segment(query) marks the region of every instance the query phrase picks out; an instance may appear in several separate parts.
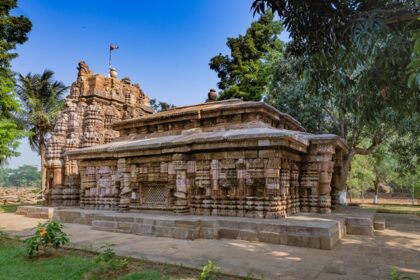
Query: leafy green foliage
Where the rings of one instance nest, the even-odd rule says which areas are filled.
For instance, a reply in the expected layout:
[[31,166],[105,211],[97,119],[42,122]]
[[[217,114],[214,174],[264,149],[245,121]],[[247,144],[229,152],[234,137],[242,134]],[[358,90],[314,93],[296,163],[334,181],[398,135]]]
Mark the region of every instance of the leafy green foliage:
[[115,259],[116,258],[116,254],[114,248],[114,244],[110,244],[108,243],[100,247],[102,251],[99,254],[95,259],[96,262],[99,263],[106,263],[111,261]]
[[264,99],[264,101],[270,104],[282,112],[286,112],[300,121],[308,131],[316,133],[328,131],[330,128],[326,122],[320,120],[326,119],[325,112],[321,109],[326,102],[320,97],[312,95],[307,89],[307,80],[298,73],[297,69],[300,65],[299,60],[287,55],[276,60],[272,68],[272,79],[270,83],[268,92]]
[[25,76],[19,74],[18,83],[16,87],[16,91],[23,105],[23,111],[22,118],[27,127],[26,127],[31,133],[29,140],[31,148],[35,151],[40,152],[41,145],[45,147],[48,133],[52,131],[56,119],[64,104],[63,98],[68,88],[61,82],[53,80],[54,72],[46,70],[41,74],[35,74],[33,75],[30,73]]
[[23,106],[23,111],[21,115],[21,123],[25,124],[25,128],[30,131],[29,142],[32,149],[40,154],[41,158],[41,188],[45,191],[46,179],[46,174],[45,170],[46,160],[46,145],[51,131],[53,130],[55,122],[64,104],[63,98],[68,88],[62,82],[53,80],[54,72],[46,70],[41,74],[32,74],[30,73],[25,76],[19,74],[18,83],[16,87],[16,91],[20,99]]
[[410,25],[418,16],[420,10],[415,0],[383,0],[379,1],[363,0],[342,1],[330,0],[321,1],[307,0],[254,0],[251,7],[255,13],[263,14],[269,11],[274,11],[279,15],[284,27],[290,34],[292,41],[289,46],[289,50],[295,57],[310,56],[320,53],[333,60],[337,53],[343,50],[348,51],[353,42],[353,34],[351,28],[357,22],[373,15],[375,15],[391,28],[400,29],[409,24]]
[[[420,28],[418,28],[414,33],[413,35],[414,45],[412,56],[412,60],[408,66],[407,67],[408,81],[408,85],[413,88],[416,88],[420,90]],[[420,22],[420,16],[419,18],[417,18],[418,22]]]
[[109,244],[107,243],[101,247],[101,251],[95,259],[95,262],[100,265],[92,270],[86,275],[85,279],[102,279],[101,275],[106,275],[110,278],[114,279],[116,277],[109,277],[113,275],[118,275],[126,269],[128,265],[128,261],[125,259],[118,258],[113,247],[114,247],[114,244]]
[[365,192],[369,189],[373,187],[373,183],[375,179],[375,175],[373,169],[373,165],[374,163],[371,157],[356,155],[353,160],[347,184],[352,193],[352,197],[363,197]]
[[14,86],[14,78],[10,68],[10,61],[18,55],[10,51],[15,49],[17,44],[23,44],[27,39],[27,34],[31,29],[31,22],[26,17],[20,16],[11,16],[10,11],[17,7],[16,0],[3,0],[0,5],[0,164],[4,163],[7,158],[19,155],[16,150],[19,145],[19,140],[27,135],[17,123],[15,114],[19,109],[19,104],[16,100],[13,90]]
[[18,125],[15,120],[15,116],[14,113],[19,111],[20,107],[15,97],[13,90],[14,83],[11,75],[0,75],[0,164],[5,162],[6,159],[11,157],[20,155],[16,151],[20,143],[19,140],[20,139],[27,135]]
[[[311,132],[323,132],[334,133],[346,140],[349,146],[349,152],[344,162],[340,185],[344,186],[351,161],[355,155],[369,155],[380,146],[393,140],[394,150],[405,150],[405,163],[411,162],[411,166],[418,164],[419,139],[420,133],[418,124],[420,120],[419,113],[420,96],[417,89],[408,87],[406,69],[411,60],[413,42],[412,29],[408,26],[397,28],[388,22],[389,18],[383,14],[393,14],[393,9],[379,13],[375,10],[376,6],[369,7],[368,3],[361,1],[366,4],[361,11],[356,13],[354,18],[345,19],[345,38],[336,32],[341,28],[338,22],[336,27],[331,26],[331,35],[314,29],[320,22],[302,22],[308,18],[296,18],[295,11],[281,10],[280,15],[293,38],[301,38],[292,41],[288,48],[289,55],[279,60],[276,66],[267,99],[273,105],[297,118]],[[280,9],[301,5],[299,13],[317,21],[335,16],[335,12],[331,14],[321,14],[323,5],[316,1],[255,1],[261,3],[271,3]],[[327,49],[323,47],[330,39],[334,41]],[[402,8],[410,8],[410,0]],[[331,18],[330,24],[334,25],[336,18]],[[347,5],[350,1],[344,2],[336,5]],[[407,164],[405,169],[414,172],[414,168],[409,169]],[[329,0],[326,5],[335,5]],[[313,11],[306,10],[314,5]],[[371,5],[379,5],[376,1]],[[337,36],[332,38],[322,36]]]
[[227,45],[231,51],[230,56],[220,54],[212,58],[209,64],[210,68],[216,72],[220,80],[218,84],[221,91],[219,97],[221,99],[239,98],[245,100],[259,101],[266,92],[268,83],[270,79],[271,65],[267,60],[271,61],[270,56],[274,53],[282,50],[282,42],[277,38],[281,31],[281,23],[274,20],[274,16],[271,12],[261,16],[258,21],[254,21],[247,30],[244,36],[240,35],[236,38],[227,38]]
[[41,174],[37,167],[29,165],[24,165],[14,169],[0,167],[0,186],[3,187],[40,187]]
[[208,280],[215,279],[216,274],[219,269],[219,267],[217,267],[215,263],[210,260],[208,260],[207,264],[204,266],[200,275],[200,280]]
[[62,230],[63,226],[60,222],[56,221],[48,221],[45,223],[39,223],[36,231],[34,235],[25,240],[27,252],[28,256],[32,256],[38,252],[42,247],[44,255],[46,253],[47,247],[52,247],[55,249],[57,249],[64,245],[68,244],[70,241],[68,235]]
[[[349,177],[348,184],[353,196],[359,197],[369,190],[373,190],[376,180],[384,184],[392,187],[392,191],[394,192],[411,194],[416,199],[420,198],[420,182],[418,179],[420,175],[420,166],[414,167],[414,170],[407,170],[408,167],[403,164],[400,159],[400,155],[395,153],[394,152],[388,143],[383,144],[371,154],[366,156],[356,155],[353,160]],[[390,140],[392,144],[393,139]]]
[[407,276],[404,276],[402,272],[398,271],[395,267],[391,270],[390,275],[391,280],[412,280],[412,278]]
[[176,106],[172,104],[163,101],[159,101],[155,99],[151,99],[150,102],[152,108],[154,112],[159,112],[166,111],[172,108],[175,108]]
[[10,51],[15,49],[17,44],[22,44],[28,40],[27,34],[31,31],[32,25],[29,19],[23,16],[11,16],[10,11],[17,7],[17,0],[3,0],[0,5],[0,70],[1,68],[0,74],[4,74],[3,71],[10,68],[10,61],[18,55],[15,53],[11,53]]

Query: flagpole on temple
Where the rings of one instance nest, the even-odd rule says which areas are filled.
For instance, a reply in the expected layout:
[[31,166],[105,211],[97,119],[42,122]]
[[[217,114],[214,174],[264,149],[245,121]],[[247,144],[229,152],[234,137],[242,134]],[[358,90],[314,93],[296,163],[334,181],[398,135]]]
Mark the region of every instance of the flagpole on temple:
[[112,49],[110,44],[109,51],[109,70],[111,67],[111,57]]
[[109,48],[109,71],[112,67],[111,60],[112,57],[111,57],[113,49],[114,50],[119,49],[118,45],[113,45],[115,44],[110,43]]

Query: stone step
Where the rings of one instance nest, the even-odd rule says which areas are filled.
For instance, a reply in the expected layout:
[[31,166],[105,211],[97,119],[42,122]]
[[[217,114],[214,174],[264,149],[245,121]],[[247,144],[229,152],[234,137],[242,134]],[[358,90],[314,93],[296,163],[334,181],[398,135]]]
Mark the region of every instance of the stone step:
[[263,242],[270,243],[329,250],[333,248],[339,239],[339,234],[338,225],[334,223],[312,224],[309,223],[289,222],[273,224],[249,220],[248,222],[232,219],[176,219],[157,217],[123,217],[112,215],[103,215],[101,216],[96,216],[92,223],[92,228],[98,230],[127,233],[141,235],[192,240],[201,238],[206,239],[217,239],[221,238]]
[[374,220],[374,224],[373,222],[374,228],[376,230],[385,230],[386,222],[385,224],[385,219],[383,218],[376,217]]
[[53,217],[54,209],[53,207],[49,207],[31,206],[19,206],[18,208],[17,206],[16,214],[23,215],[27,217],[33,218],[46,219],[50,219]]
[[340,228],[340,222],[327,220],[317,221],[286,219],[257,219],[237,217],[202,216],[153,213],[121,213],[110,211],[91,210],[70,208],[61,208],[55,210],[53,218],[66,223],[74,223],[92,225],[92,229],[113,232],[191,240],[202,238],[207,239],[217,239],[222,238],[264,242],[269,243],[321,249],[332,249],[341,237]]
[[293,216],[282,219],[259,219],[240,217],[181,215],[170,213],[130,212],[123,213],[113,211],[84,209],[68,207],[45,207],[23,206],[18,208],[17,213],[30,217],[56,219],[64,223],[72,223],[89,225],[96,230],[151,236],[191,240],[198,239],[236,239],[294,246],[331,250],[345,234],[373,235],[373,222],[374,212],[362,211],[338,212],[334,214],[323,215],[319,214],[310,214]]

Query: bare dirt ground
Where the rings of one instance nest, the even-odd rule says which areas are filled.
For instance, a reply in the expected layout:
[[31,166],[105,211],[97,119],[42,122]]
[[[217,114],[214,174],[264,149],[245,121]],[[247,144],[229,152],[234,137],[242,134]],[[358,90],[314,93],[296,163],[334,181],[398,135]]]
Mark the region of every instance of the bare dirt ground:
[[[410,194],[396,194],[392,193],[390,194],[386,194],[380,193],[379,198],[378,204],[388,204],[409,205],[413,205],[412,203],[413,201]],[[361,204],[372,204],[374,195],[372,193],[368,193],[364,198],[348,198],[347,201],[348,203]],[[414,201],[414,205],[420,205],[420,199],[415,199]]]

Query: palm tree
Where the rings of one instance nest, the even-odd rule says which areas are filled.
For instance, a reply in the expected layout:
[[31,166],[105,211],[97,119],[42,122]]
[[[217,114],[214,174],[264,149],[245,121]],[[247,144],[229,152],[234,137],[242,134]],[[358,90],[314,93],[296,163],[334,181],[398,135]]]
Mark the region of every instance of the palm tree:
[[41,188],[44,192],[46,185],[46,147],[47,141],[54,126],[57,117],[64,104],[64,95],[68,88],[62,82],[53,80],[54,71],[44,70],[43,74],[33,74],[29,73],[25,76],[19,74],[18,78],[18,82],[16,86],[16,92],[20,99],[23,106],[22,118],[21,122],[25,124],[25,128],[30,132],[29,141],[31,149],[39,154],[41,158]]

